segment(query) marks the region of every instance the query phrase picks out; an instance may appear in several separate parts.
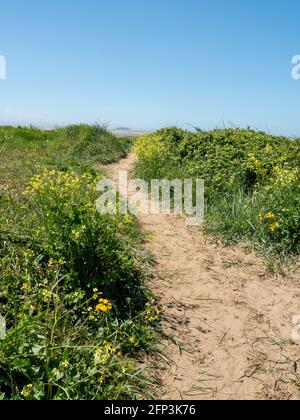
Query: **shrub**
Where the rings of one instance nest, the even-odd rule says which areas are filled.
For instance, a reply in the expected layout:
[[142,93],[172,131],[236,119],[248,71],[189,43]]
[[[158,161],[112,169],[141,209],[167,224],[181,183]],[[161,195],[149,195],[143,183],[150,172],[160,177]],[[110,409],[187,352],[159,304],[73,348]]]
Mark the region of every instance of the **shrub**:
[[[233,243],[243,239],[250,239],[257,246],[265,251],[285,256],[292,253],[299,253],[299,209],[300,153],[299,140],[277,137],[251,130],[231,129],[216,130],[209,132],[199,131],[195,133],[175,128],[167,128],[137,140],[136,149],[139,159],[136,169],[137,175],[148,180],[159,178],[173,179],[178,178],[200,178],[205,180],[206,190],[206,230],[221,237],[228,243]],[[266,220],[265,216],[271,212],[275,214],[274,220]]]

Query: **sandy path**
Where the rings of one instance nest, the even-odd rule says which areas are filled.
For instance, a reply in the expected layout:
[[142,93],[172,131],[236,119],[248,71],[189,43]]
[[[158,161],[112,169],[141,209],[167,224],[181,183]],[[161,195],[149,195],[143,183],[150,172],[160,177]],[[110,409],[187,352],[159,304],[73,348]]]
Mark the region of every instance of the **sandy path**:
[[[173,215],[146,216],[140,215],[139,219],[143,229],[150,233],[146,246],[156,259],[155,276],[156,280],[151,286],[154,292],[159,298],[164,308],[165,353],[171,363],[163,366],[162,380],[163,386],[159,392],[161,399],[300,399],[300,364],[300,350],[300,342],[296,343],[291,340],[292,320],[295,315],[300,315],[300,278],[299,271],[290,277],[276,278],[267,275],[264,265],[255,254],[248,253],[239,247],[227,248],[211,243],[198,228],[187,227],[184,219]],[[131,170],[136,158],[132,153],[129,157],[109,167],[112,179],[117,180],[119,170]]]

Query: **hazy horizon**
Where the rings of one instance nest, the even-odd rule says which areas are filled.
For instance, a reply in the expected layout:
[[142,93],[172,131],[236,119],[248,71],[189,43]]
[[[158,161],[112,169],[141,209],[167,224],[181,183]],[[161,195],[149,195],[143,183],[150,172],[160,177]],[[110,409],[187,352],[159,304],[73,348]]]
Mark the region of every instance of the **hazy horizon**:
[[[289,134],[282,132],[272,132],[268,129],[262,129],[257,127],[249,126],[241,126],[235,125],[231,122],[222,122],[217,125],[209,127],[199,127],[198,125],[186,124],[184,126],[180,126],[175,124],[171,124],[159,127],[150,128],[130,127],[121,127],[108,125],[104,123],[103,125],[110,131],[115,132],[124,132],[125,135],[127,130],[130,133],[151,133],[163,128],[173,127],[174,126],[185,129],[191,131],[195,128],[199,128],[205,131],[210,131],[215,129],[230,128],[247,129],[251,129],[257,131],[262,131],[268,134],[276,136],[283,136],[293,138],[300,138],[300,135],[294,134]],[[53,130],[53,129],[75,124],[76,125],[91,125],[98,124],[102,125],[102,121],[87,122],[81,121],[73,122],[69,122],[58,124],[53,123],[51,124],[27,123],[4,123],[0,121],[0,126],[25,127],[34,127],[43,130]]]

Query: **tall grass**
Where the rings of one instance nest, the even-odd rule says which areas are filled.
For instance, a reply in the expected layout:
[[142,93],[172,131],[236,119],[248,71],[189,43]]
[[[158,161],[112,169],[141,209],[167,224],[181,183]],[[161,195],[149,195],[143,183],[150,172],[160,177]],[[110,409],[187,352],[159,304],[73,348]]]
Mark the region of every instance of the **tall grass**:
[[227,129],[205,132],[199,131],[195,133],[175,128],[168,128],[137,140],[136,149],[139,159],[136,169],[137,175],[147,180],[162,178],[174,179],[179,178],[205,179],[206,189],[206,217],[205,228],[207,232],[223,239],[225,243],[231,244],[246,240],[266,255],[286,259],[299,254],[300,248],[300,144],[298,140],[272,136],[265,133],[251,130]]
[[150,351],[155,343],[155,328],[158,317],[158,309],[144,283],[146,273],[139,257],[141,241],[134,219],[130,216],[100,216],[96,210],[96,184],[103,175],[98,163],[109,163],[125,156],[131,145],[130,139],[117,139],[101,127],[73,126],[50,131],[42,131],[32,128],[0,127],[0,227],[0,314],[6,318],[7,334],[0,341],[0,398],[6,399],[134,399],[149,395],[150,385],[136,361],[136,355],[143,351]]

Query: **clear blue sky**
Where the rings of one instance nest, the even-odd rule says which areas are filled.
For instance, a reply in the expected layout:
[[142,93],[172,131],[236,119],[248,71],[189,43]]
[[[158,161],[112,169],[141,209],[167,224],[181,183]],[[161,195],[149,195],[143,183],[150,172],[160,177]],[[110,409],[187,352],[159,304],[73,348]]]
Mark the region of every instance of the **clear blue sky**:
[[0,53],[7,59],[7,80],[0,82],[0,122],[18,122],[39,124],[100,121],[109,123],[113,126],[128,126],[132,128],[151,129],[172,124],[183,126],[188,123],[205,128],[212,128],[223,120],[242,126],[249,125],[276,133],[300,136],[300,82],[291,78],[292,56],[300,53],[300,0],[59,0],[10,0],[1,4]]

